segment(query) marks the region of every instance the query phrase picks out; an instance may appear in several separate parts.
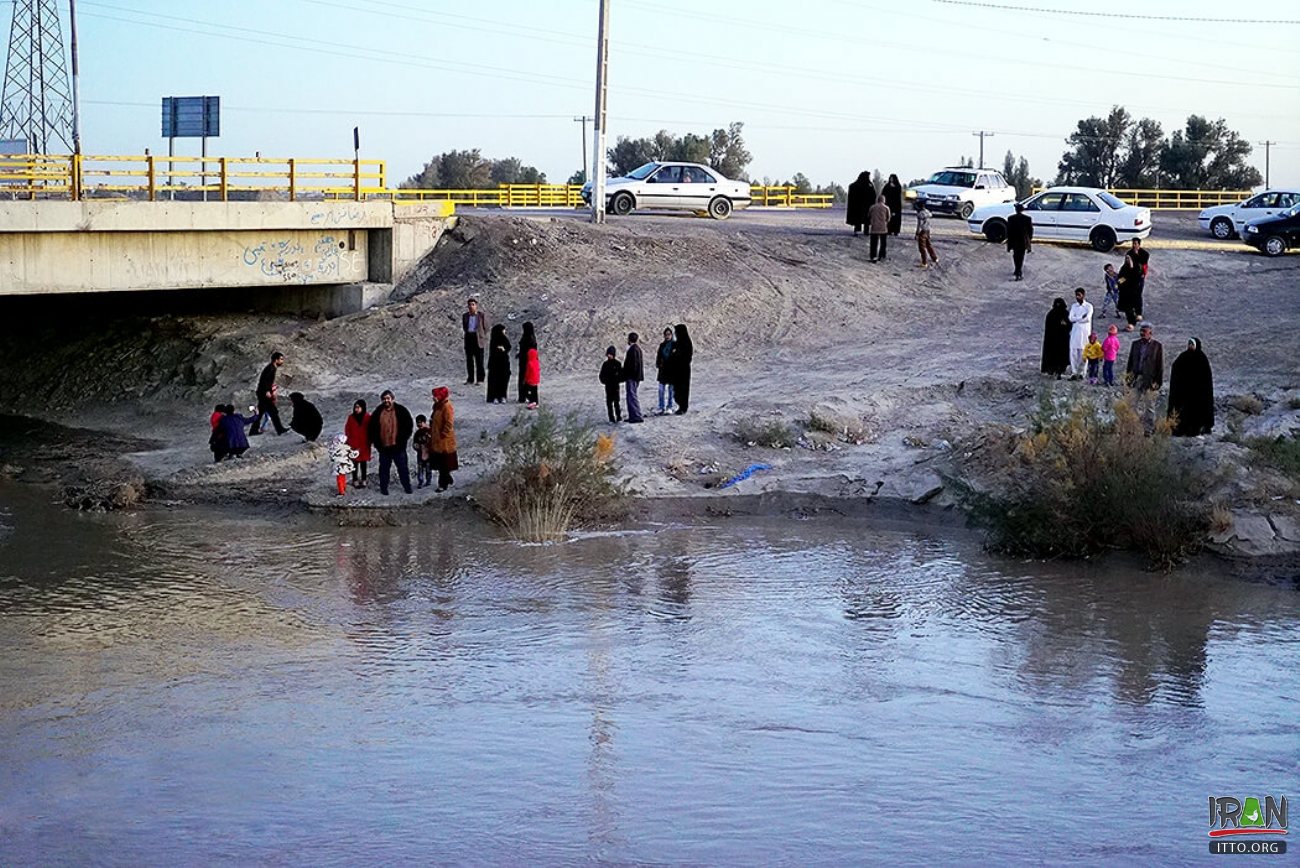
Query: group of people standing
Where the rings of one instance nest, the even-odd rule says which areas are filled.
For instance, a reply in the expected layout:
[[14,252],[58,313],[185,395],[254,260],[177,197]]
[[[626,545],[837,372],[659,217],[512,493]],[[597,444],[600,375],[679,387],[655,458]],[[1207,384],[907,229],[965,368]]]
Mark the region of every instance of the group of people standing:
[[432,389],[432,407],[430,416],[418,415],[413,419],[408,409],[397,402],[391,389],[381,392],[379,405],[372,414],[363,399],[357,399],[344,424],[344,431],[336,437],[330,448],[329,455],[338,495],[344,495],[349,474],[357,488],[366,488],[369,463],[377,451],[380,495],[388,495],[392,469],[396,468],[399,482],[407,494],[413,493],[407,454],[408,443],[412,445],[416,459],[418,488],[433,484],[433,473],[437,473],[437,492],[443,492],[453,484],[452,472],[459,469],[453,405],[448,387],[440,386]]
[[[658,390],[658,415],[674,414],[683,415],[688,412],[689,406],[693,344],[686,324],[679,324],[675,327],[665,327],[662,340],[656,352],[655,361]],[[617,348],[612,345],[607,348],[605,360],[597,377],[604,387],[607,415],[611,425],[624,420],[620,400],[620,385],[626,398],[628,423],[640,423],[644,421],[638,391],[644,376],[645,364],[638,333],[633,332],[628,335],[628,344],[622,362],[617,359]]]
[[[896,174],[892,174],[877,193],[870,171],[863,171],[847,188],[846,223],[852,226],[854,236],[865,233],[869,239],[869,261],[873,263],[886,261],[889,236],[900,236],[901,230],[904,189]],[[916,221],[915,237],[920,257],[918,268],[929,268],[939,263],[931,241],[930,226],[931,212],[927,209],[923,200],[919,198],[915,201]]]
[[[511,343],[502,324],[489,327],[488,315],[474,297],[467,300],[467,309],[462,315],[462,324],[467,375],[465,385],[483,385],[486,377],[486,399],[488,403],[503,404],[507,402],[511,375]],[[538,405],[541,368],[539,350],[534,323],[524,322],[515,357],[518,364],[518,380],[517,401],[534,410]]]

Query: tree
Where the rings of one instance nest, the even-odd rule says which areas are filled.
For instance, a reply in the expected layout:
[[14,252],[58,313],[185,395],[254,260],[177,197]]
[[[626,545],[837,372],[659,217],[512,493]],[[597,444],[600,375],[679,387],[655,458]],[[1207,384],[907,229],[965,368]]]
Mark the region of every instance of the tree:
[[1123,107],[1116,105],[1106,118],[1094,116],[1078,121],[1076,131],[1066,140],[1071,149],[1063,155],[1058,168],[1058,183],[1108,188],[1115,186],[1122,161],[1120,150],[1132,121],[1130,115]]
[[410,189],[480,189],[502,184],[527,183],[545,183],[546,176],[535,167],[522,164],[521,160],[513,157],[497,160],[483,158],[479,149],[446,151],[435,156],[417,173],[401,183],[400,187]]
[[844,203],[847,199],[847,192],[846,188],[835,182],[826,185],[817,187],[813,192],[817,194],[828,194],[832,196],[835,203]]
[[1004,158],[1002,173],[1007,182],[1016,188],[1016,199],[1024,199],[1032,194],[1033,188],[1042,184],[1041,179],[1031,177],[1027,159],[1022,156],[1018,161],[1009,149]]
[[1262,179],[1259,171],[1245,162],[1252,150],[1250,143],[1244,140],[1234,131],[1227,128],[1226,121],[1221,118],[1213,122],[1201,116],[1193,115],[1188,117],[1185,129],[1174,132],[1160,158],[1160,167],[1169,186],[1184,189],[1246,189],[1260,184]]
[[568,179],[567,184],[572,185],[581,185],[586,183],[587,179],[587,173],[585,169],[580,169],[572,174]]
[[962,156],[956,164],[957,167],[970,168],[975,168],[975,162],[973,157]]
[[1127,132],[1124,142],[1124,152],[1121,161],[1117,186],[1134,189],[1148,189],[1158,186],[1160,161],[1165,145],[1160,122],[1144,118],[1133,124]]
[[794,187],[794,192],[801,194],[807,194],[813,192],[813,186],[809,178],[799,171],[793,177],[787,185]]
[[607,152],[609,171],[615,175],[624,175],[643,164],[659,160],[670,160],[706,164],[726,177],[737,180],[746,180],[745,168],[753,158],[745,148],[741,133],[743,125],[737,121],[725,129],[716,129],[709,135],[691,133],[678,137],[663,129],[652,137],[632,139],[621,135]]

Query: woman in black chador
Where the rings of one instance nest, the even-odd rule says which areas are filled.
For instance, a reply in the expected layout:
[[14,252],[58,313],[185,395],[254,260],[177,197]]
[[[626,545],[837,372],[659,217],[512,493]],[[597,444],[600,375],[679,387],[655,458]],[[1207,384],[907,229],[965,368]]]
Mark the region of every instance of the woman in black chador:
[[669,364],[674,388],[674,395],[678,408],[674,414],[685,415],[689,407],[691,372],[691,365],[693,357],[693,345],[686,324],[678,324],[675,328],[675,339],[670,354]]
[[511,345],[506,335],[504,324],[498,324],[492,327],[488,349],[486,402],[491,403],[506,403],[510,374],[510,362],[509,353]]
[[862,171],[856,180],[849,184],[847,194],[847,202],[846,223],[852,226],[855,235],[859,234],[868,222],[868,210],[876,201],[876,192],[871,181],[871,175],[869,171]]
[[1068,310],[1063,298],[1058,297],[1054,302],[1052,308],[1046,315],[1042,350],[1041,373],[1055,376],[1059,379],[1070,364],[1069,340],[1072,326],[1069,320]]
[[1189,339],[1187,349],[1176,358],[1171,367],[1169,384],[1168,415],[1174,421],[1173,436],[1194,436],[1210,433],[1214,424],[1214,401],[1212,368],[1198,338]]
[[903,202],[903,188],[896,174],[890,174],[888,181],[882,187],[881,194],[889,208],[891,214],[888,226],[889,235],[899,236],[901,231],[902,210]]

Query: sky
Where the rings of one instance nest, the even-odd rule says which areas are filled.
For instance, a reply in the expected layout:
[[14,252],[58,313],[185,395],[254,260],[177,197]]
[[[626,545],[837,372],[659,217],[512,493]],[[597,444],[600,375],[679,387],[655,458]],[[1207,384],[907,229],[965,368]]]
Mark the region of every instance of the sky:
[[[609,136],[701,132],[742,121],[754,179],[784,180],[801,171],[818,184],[849,181],[865,168],[897,173],[905,182],[979,152],[976,130],[986,130],[985,163],[1000,166],[1006,150],[1028,157],[1033,175],[1050,180],[1077,120],[1123,104],[1134,116],[1154,118],[1170,133],[1194,113],[1222,119],[1253,143],[1271,139],[1271,182],[1300,185],[1300,1],[1280,0],[1230,4],[1198,0],[999,0],[966,4],[952,0],[707,0],[610,0]],[[159,108],[161,96],[215,94],[222,98],[222,136],[209,144],[210,155],[351,158],[353,126],[361,126],[363,156],[386,159],[392,186],[444,150],[477,147],[488,157],[516,156],[561,183],[582,164],[582,125],[573,118],[593,114],[597,0],[208,0],[77,0],[83,152],[104,154],[166,153]],[[199,153],[198,140],[181,140],[177,153]],[[1263,146],[1250,159],[1264,172]]]

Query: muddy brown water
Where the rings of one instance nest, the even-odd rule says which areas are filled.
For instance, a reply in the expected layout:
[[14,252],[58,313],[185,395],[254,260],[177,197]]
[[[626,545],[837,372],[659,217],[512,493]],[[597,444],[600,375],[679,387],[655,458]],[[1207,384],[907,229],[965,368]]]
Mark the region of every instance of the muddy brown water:
[[1183,864],[1207,859],[1207,796],[1297,795],[1300,597],[1294,585],[1239,581],[1211,563],[1165,577],[1121,566],[1023,564],[989,559],[972,539],[845,521],[756,520],[717,526],[655,525],[548,546],[518,546],[466,519],[430,527],[341,529],[298,515],[248,517],[203,509],[81,516],[52,506],[40,488],[0,486],[0,864],[546,864],[605,861],[710,864],[974,863],[1005,862]]

